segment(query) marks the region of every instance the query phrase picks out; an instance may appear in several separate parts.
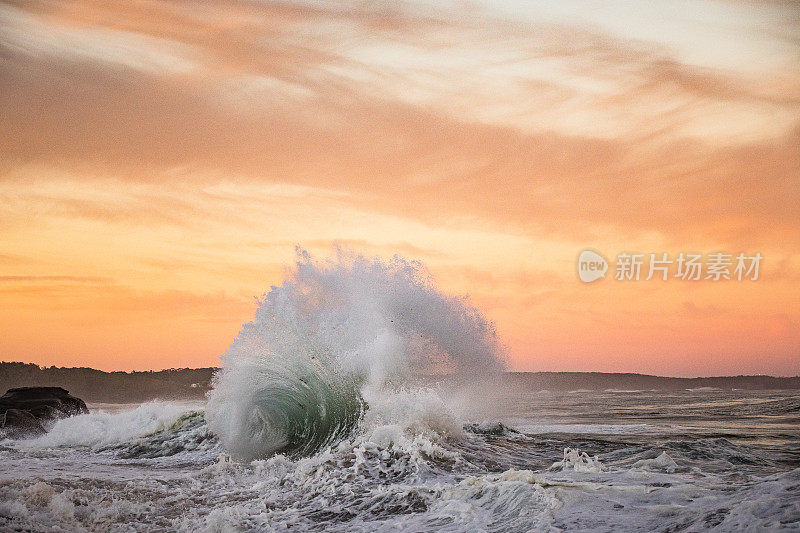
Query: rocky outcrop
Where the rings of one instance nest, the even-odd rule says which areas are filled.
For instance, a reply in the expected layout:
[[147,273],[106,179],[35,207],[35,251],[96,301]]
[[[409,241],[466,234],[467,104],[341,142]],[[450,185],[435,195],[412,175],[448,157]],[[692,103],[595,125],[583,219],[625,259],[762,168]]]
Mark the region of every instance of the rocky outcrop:
[[45,433],[47,426],[55,420],[89,412],[83,400],[70,395],[68,391],[60,387],[23,387],[10,389],[0,399],[0,436],[8,438],[20,438],[37,436]]

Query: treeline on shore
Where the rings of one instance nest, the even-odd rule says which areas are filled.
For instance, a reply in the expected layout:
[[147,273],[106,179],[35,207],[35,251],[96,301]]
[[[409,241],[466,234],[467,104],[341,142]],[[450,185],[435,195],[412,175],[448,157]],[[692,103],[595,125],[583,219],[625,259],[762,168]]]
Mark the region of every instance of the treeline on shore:
[[[0,367],[0,395],[10,388],[30,386],[56,386],[66,388],[71,394],[91,403],[132,403],[158,399],[203,399],[210,388],[212,375],[218,368],[185,368],[154,371],[117,372],[106,372],[89,368],[41,367],[37,365],[17,362],[1,362]],[[800,389],[800,377],[741,376],[689,378],[665,377],[630,373],[574,372],[508,372],[494,386],[514,386],[532,390],[570,391],[581,390],[636,390],[733,389],[756,390],[781,389]]]
[[0,394],[11,388],[37,386],[56,386],[65,388],[74,396],[78,397],[89,403],[129,403],[142,402],[155,399],[203,399],[205,394],[209,390],[211,378],[216,368],[203,368],[191,369],[187,368],[152,371],[122,372],[106,372],[89,368],[41,367],[37,365],[15,362],[1,362],[0,367]]
[[754,390],[800,389],[800,377],[777,377],[762,375],[748,375],[686,378],[678,377],[668,377],[631,373],[571,372],[512,372],[505,375],[505,379],[517,384],[536,390],[671,390],[712,389],[731,390],[735,389]]

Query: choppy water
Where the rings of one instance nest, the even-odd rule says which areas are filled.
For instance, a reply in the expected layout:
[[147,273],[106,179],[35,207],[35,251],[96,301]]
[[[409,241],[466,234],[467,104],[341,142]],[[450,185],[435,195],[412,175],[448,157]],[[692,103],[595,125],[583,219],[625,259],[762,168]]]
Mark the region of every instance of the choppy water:
[[394,393],[381,405],[372,405],[352,435],[309,457],[290,459],[282,455],[250,462],[233,462],[207,427],[202,405],[151,403],[110,413],[99,411],[59,422],[47,435],[32,441],[3,441],[0,445],[0,531],[509,531],[552,530],[643,531],[799,529],[800,519],[800,391],[540,392],[495,387],[481,410],[454,407],[453,399],[429,390]]

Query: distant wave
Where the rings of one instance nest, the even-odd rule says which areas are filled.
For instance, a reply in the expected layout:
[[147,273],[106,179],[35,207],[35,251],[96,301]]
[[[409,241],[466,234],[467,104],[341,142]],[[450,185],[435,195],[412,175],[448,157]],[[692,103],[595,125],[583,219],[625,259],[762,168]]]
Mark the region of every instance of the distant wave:
[[407,383],[412,375],[446,373],[482,375],[504,369],[493,325],[463,298],[449,297],[437,290],[421,264],[395,256],[392,260],[370,259],[338,249],[334,259],[322,263],[313,261],[308,253],[299,249],[296,267],[282,286],[274,286],[262,297],[254,320],[246,325],[222,359],[222,368],[214,377],[206,412],[209,426],[232,455],[245,461],[278,453],[294,456],[310,455],[353,431],[371,404],[384,404],[395,388]]
[[514,427],[520,432],[528,435],[557,433],[588,434],[621,434],[642,433],[653,429],[653,426],[646,424],[538,424],[534,425],[530,424],[516,424]]

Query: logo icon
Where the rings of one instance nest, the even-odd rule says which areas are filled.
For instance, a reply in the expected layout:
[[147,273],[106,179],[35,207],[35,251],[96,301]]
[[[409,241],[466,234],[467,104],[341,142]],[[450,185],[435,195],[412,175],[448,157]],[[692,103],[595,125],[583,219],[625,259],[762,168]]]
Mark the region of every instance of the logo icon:
[[605,277],[608,270],[608,262],[603,256],[596,252],[591,250],[583,250],[578,257],[578,275],[581,281],[587,283],[592,282]]

